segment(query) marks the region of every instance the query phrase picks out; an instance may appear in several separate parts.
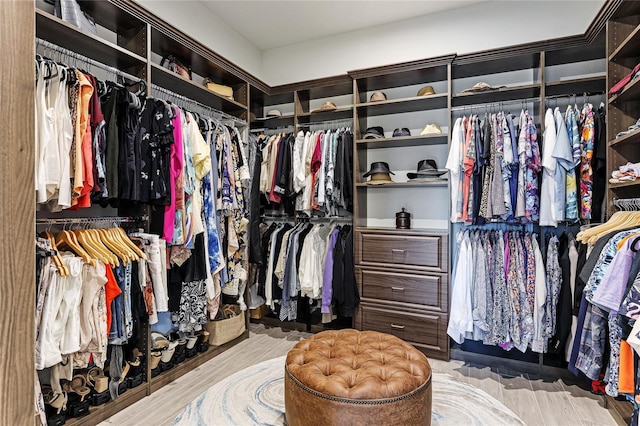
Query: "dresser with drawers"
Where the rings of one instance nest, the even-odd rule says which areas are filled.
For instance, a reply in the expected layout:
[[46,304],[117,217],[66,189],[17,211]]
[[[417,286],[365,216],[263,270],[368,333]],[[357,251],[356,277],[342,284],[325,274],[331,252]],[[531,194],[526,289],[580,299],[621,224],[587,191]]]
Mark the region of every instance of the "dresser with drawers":
[[355,237],[355,270],[361,301],[354,320],[356,328],[360,330],[372,330],[392,334],[412,344],[430,357],[449,360],[449,341],[446,330],[448,319],[449,295],[449,251],[447,230],[399,230],[384,228],[356,228]]

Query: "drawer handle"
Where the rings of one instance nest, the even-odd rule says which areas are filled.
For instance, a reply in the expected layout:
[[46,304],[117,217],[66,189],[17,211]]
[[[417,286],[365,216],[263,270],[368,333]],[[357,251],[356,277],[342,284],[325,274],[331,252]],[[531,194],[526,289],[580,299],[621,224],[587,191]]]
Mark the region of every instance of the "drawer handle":
[[403,287],[393,287],[392,285],[391,290],[394,291],[403,291],[406,289]]
[[394,324],[392,322],[391,327],[395,329],[403,330],[405,327],[404,325],[400,325]]
[[404,253],[405,251],[406,250],[398,249],[392,249],[392,252],[395,253]]

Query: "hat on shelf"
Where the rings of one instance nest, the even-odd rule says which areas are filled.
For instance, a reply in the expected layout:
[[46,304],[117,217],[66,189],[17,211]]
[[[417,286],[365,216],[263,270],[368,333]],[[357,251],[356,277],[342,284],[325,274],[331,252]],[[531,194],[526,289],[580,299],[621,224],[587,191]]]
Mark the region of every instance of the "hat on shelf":
[[203,85],[208,89],[222,97],[228,98],[229,99],[233,99],[233,89],[230,87],[225,85],[219,84],[214,83],[208,76],[203,79]]
[[407,177],[410,179],[429,178],[436,178],[441,176],[446,173],[447,173],[447,169],[438,169],[435,160],[431,159],[426,159],[418,162],[417,168],[417,172],[413,173],[407,173]]
[[396,128],[393,132],[393,137],[411,136],[411,133],[409,129],[407,128]]
[[441,135],[442,131],[439,125],[437,124],[427,124],[423,130],[422,129],[421,135]]
[[417,92],[417,96],[426,96],[435,94],[435,91],[433,87],[429,85],[423,87]]
[[337,108],[336,104],[330,101],[328,101],[323,103],[321,107],[317,109],[312,111],[312,113],[324,112],[329,111],[335,111]]
[[266,117],[264,118],[268,118],[281,117],[282,115],[281,111],[276,109],[271,109],[273,110],[269,110],[266,114]]
[[387,98],[385,93],[380,91],[377,91],[373,92],[370,98],[369,102],[376,102],[385,101],[388,99]]
[[365,134],[363,135],[363,139],[375,139],[384,138],[384,131],[382,127],[380,126],[373,126],[375,127],[371,127],[367,128]]
[[367,184],[372,185],[378,185],[388,183],[392,183],[393,181],[390,177],[388,173],[375,173],[371,175],[370,180],[366,182]]
[[470,88],[466,89],[461,93],[473,93],[486,91],[499,89],[506,86],[498,86],[494,87],[485,82],[479,82],[475,84]]
[[[394,174],[390,169],[388,163],[384,162],[372,162],[370,168],[370,170],[366,172],[362,177],[365,178],[371,176],[373,181],[373,176],[381,174],[386,175],[386,180],[391,181],[389,174]],[[384,180],[381,176],[377,176],[375,180]]]

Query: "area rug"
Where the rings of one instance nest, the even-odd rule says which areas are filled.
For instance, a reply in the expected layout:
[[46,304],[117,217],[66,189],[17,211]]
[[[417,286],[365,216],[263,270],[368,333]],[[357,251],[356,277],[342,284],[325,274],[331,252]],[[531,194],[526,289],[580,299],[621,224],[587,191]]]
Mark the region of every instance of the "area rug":
[[[284,356],[256,364],[232,375],[214,385],[189,404],[175,419],[173,425],[185,426],[250,425],[284,425]],[[477,426],[516,425],[524,425],[521,419],[504,405],[486,393],[470,385],[457,382],[451,374],[433,373],[432,380],[432,425],[473,425]]]

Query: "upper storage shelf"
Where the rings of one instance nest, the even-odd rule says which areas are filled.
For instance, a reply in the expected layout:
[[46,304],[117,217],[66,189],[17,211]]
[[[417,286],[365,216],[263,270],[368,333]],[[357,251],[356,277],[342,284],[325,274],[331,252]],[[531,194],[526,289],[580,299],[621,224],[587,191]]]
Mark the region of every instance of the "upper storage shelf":
[[398,99],[392,99],[384,101],[366,102],[357,105],[358,111],[364,113],[368,116],[372,116],[410,112],[431,109],[447,108],[448,98],[448,93],[443,93],[432,95],[420,96]]
[[632,66],[636,64],[640,55],[640,5],[634,1],[628,1],[622,3],[609,22],[609,34],[616,35],[609,38],[609,47],[608,58],[610,62],[623,63]]
[[154,84],[211,107],[229,114],[242,118],[246,118],[246,106],[232,99],[220,96],[201,85],[181,77],[175,73],[152,62],[151,67],[151,79]]
[[[163,76],[161,81],[154,80],[154,75],[159,76],[164,75],[158,72],[161,68],[160,63],[163,58],[169,55],[173,56],[184,65],[190,67],[193,74],[193,82],[176,75],[178,79],[199,86],[213,97],[219,98],[215,103],[222,106],[222,111],[232,113],[239,108],[246,108],[248,104],[248,86],[243,78],[229,71],[220,64],[216,57],[192,44],[188,44],[182,38],[181,34],[173,33],[154,27],[151,31],[151,41],[152,59],[154,63],[152,78],[156,84],[170,83]],[[215,83],[231,87],[233,91],[233,100],[222,97],[202,85],[202,80],[207,77]],[[189,92],[180,92],[179,89],[191,88],[190,84],[178,84],[177,87],[164,87],[183,95],[189,97]],[[216,108],[217,106],[207,103]]]
[[[45,40],[86,57],[132,74],[144,77],[144,66],[147,62],[145,49],[140,49],[140,44],[145,44],[146,32],[146,27],[133,18],[126,20],[121,18],[118,22],[123,26],[118,27],[115,23],[110,23],[109,29],[99,27],[99,35],[94,35],[62,20],[45,11],[36,9],[36,37]],[[97,24],[103,23],[100,19]]]
[[[528,99],[540,97],[540,60],[541,54],[537,52],[514,53],[509,50],[498,50],[457,56],[453,62],[452,69],[452,85],[453,89],[452,102],[453,107]],[[485,86],[486,90],[479,90],[479,86]]]
[[[386,66],[350,71],[349,75],[354,79],[354,98],[359,117],[370,117],[391,114],[397,114],[435,109],[444,109],[448,107],[449,85],[449,66],[455,55],[447,55],[434,58]],[[374,92],[377,99],[373,98]]]

